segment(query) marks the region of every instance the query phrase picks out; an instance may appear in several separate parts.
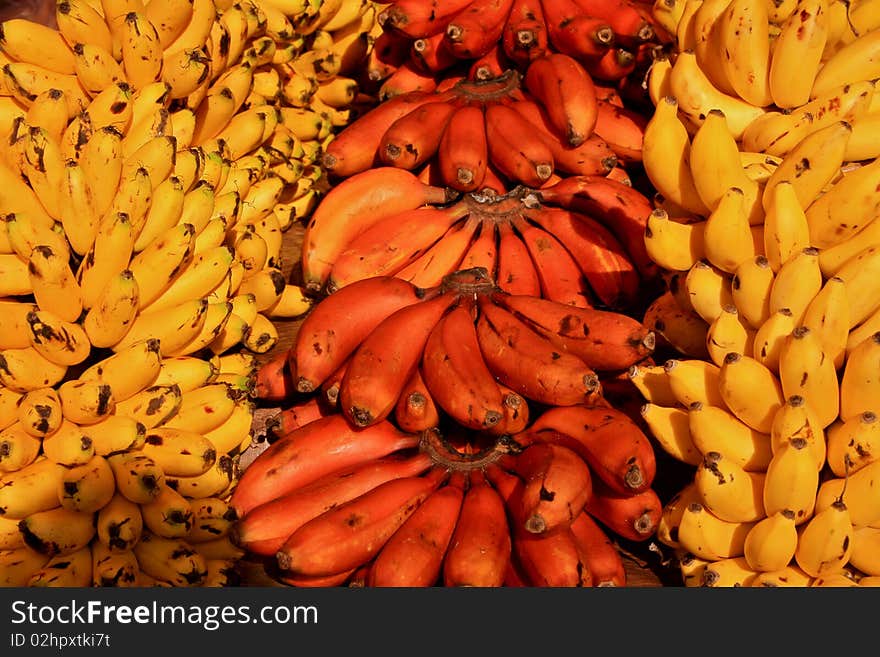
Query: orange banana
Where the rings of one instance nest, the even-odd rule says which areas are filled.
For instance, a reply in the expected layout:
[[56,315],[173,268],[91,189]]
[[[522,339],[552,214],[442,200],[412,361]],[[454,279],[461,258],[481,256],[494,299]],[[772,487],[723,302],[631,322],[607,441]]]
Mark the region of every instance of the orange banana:
[[468,206],[463,201],[444,207],[425,206],[391,215],[380,219],[358,234],[345,245],[332,264],[326,283],[327,290],[332,293],[354,282],[367,278],[397,274],[399,270],[415,261],[421,253],[432,246],[457,222],[469,212]]
[[295,374],[297,391],[307,393],[316,390],[350,355],[361,341],[386,317],[402,307],[420,302],[425,298],[426,292],[406,281],[393,277],[377,277],[355,282],[326,297],[313,306],[298,330],[295,342],[290,348],[294,364],[291,371]]
[[455,295],[448,294],[438,296],[430,300],[404,307],[388,316],[364,339],[351,356],[339,389],[339,401],[343,414],[357,426],[364,427],[385,419],[394,409],[405,385],[419,365],[428,337],[443,315],[455,301]]
[[314,481],[335,470],[365,463],[403,449],[415,447],[418,443],[418,437],[400,431],[388,422],[383,422],[364,429],[355,429],[341,414],[333,414],[314,421],[272,443],[245,469],[230,499],[230,503],[240,518],[257,506]]
[[543,188],[540,193],[544,202],[590,216],[602,223],[617,236],[645,280],[656,279],[659,274],[658,267],[648,255],[644,238],[648,218],[654,208],[650,200],[638,190],[625,184],[602,176],[588,175],[576,175],[565,178],[552,186]]
[[381,139],[389,127],[398,119],[423,104],[440,100],[435,94],[419,92],[400,95],[374,106],[367,112],[339,131],[325,148],[321,157],[321,165],[331,178],[341,179],[369,169],[376,164]]
[[507,56],[501,44],[497,41],[490,50],[482,56],[474,60],[468,70],[468,79],[475,81],[484,81],[499,77],[514,66],[514,65]]
[[404,458],[390,456],[336,470],[306,485],[269,500],[251,509],[236,522],[232,530],[235,543],[251,553],[262,556],[274,556],[291,534],[305,523],[338,505],[353,499],[388,481],[405,477],[417,476],[431,467],[431,459],[422,453]]
[[473,0],[397,0],[379,13],[378,20],[384,30],[402,34],[414,39],[429,36],[438,32],[444,31],[449,22],[455,15],[469,6]]
[[427,204],[442,203],[448,200],[446,189],[424,184],[412,172],[394,167],[375,167],[350,177],[333,187],[322,199],[312,214],[304,234],[301,260],[304,283],[309,290],[321,290],[338,255],[353,238],[382,219]]
[[589,466],[576,451],[558,443],[546,442],[537,442],[527,446],[519,455],[504,455],[498,463],[524,480],[523,492],[517,499],[520,509],[512,514],[521,524],[520,528],[535,534],[542,534],[568,525],[583,509],[592,492],[592,479]]
[[637,0],[574,0],[584,13],[593,16],[607,20],[615,35],[615,42],[627,46],[633,46],[653,40],[655,36],[654,30],[649,19],[650,8],[646,11],[641,8],[642,3]]
[[435,91],[437,86],[437,80],[433,73],[424,71],[413,61],[407,59],[393,73],[383,80],[377,92],[378,101],[384,102],[398,96],[414,93],[431,93]]
[[577,406],[551,408],[542,413],[532,424],[524,435],[513,437],[517,442],[526,443],[535,440],[561,444],[578,453],[589,465],[594,478],[599,479],[615,492],[621,495],[629,495],[641,492],[651,486],[656,474],[656,459],[651,441],[636,423],[624,412],[612,406]]
[[608,144],[617,157],[619,163],[626,165],[641,162],[642,158],[642,148],[645,128],[648,120],[644,115],[628,107],[619,107],[607,101],[599,100],[597,104],[598,112],[595,133]]
[[607,20],[584,13],[574,0],[540,0],[547,27],[549,40],[555,50],[568,55],[580,61],[586,58],[599,56],[610,48],[614,40],[614,32]]
[[570,529],[576,541],[586,555],[585,563],[591,573],[594,586],[603,587],[613,586],[618,587],[626,586],[627,581],[625,568],[620,551],[603,529],[592,517],[588,512],[584,511],[572,522]]
[[538,535],[523,531],[515,532],[513,538],[513,551],[518,565],[532,586],[545,587],[589,587],[593,585],[592,573],[587,566],[589,556],[576,539],[570,527],[565,525],[555,530]]
[[503,583],[511,557],[512,545],[504,502],[501,496],[478,470],[470,474],[469,485],[463,500],[457,524],[444,561],[442,574],[444,586],[500,587]]
[[493,295],[493,301],[518,317],[533,330],[564,351],[577,357],[594,370],[613,371],[624,370],[648,357],[653,352],[655,339],[652,331],[641,322],[625,314],[596,308],[576,308],[550,300],[526,295],[514,295],[496,291]]
[[439,579],[445,554],[458,520],[464,495],[462,474],[453,474],[449,482],[431,493],[386,543],[374,560],[368,576],[368,585],[376,587],[426,587],[435,585]]
[[568,146],[577,146],[584,142],[593,132],[598,118],[598,110],[596,93],[592,79],[580,63],[571,56],[557,52],[553,52],[531,61],[524,77],[524,86],[532,96],[539,100],[556,132]]
[[504,418],[504,409],[501,391],[482,357],[472,314],[472,305],[461,303],[438,321],[427,339],[421,365],[421,371],[426,385],[437,405],[460,425],[479,430],[489,429],[501,423]]
[[540,226],[517,217],[513,222],[532,259],[540,281],[542,297],[567,305],[584,308],[591,307],[590,290],[585,277],[578,263],[560,240],[550,232]]
[[440,418],[437,406],[426,386],[420,371],[417,367],[403,388],[394,411],[394,421],[401,430],[411,433],[418,433],[438,426]]
[[505,53],[521,70],[532,60],[542,56],[548,51],[548,33],[540,0],[514,0],[501,37],[501,43]]
[[368,492],[336,506],[303,524],[291,534],[275,555],[280,569],[300,575],[313,576],[327,575],[359,567],[372,559],[419,506],[449,475],[444,469],[437,468],[422,476],[401,477],[380,484]]
[[447,25],[445,33],[449,48],[453,54],[461,59],[476,59],[488,53],[501,39],[507,17],[513,4],[513,0],[472,0],[468,7],[454,16]]
[[479,342],[488,368],[500,381],[529,399],[541,403],[553,405],[569,405],[591,402],[601,396],[601,387],[597,374],[582,359],[558,348],[510,312],[485,298],[481,298],[477,330]]
[[284,401],[296,393],[286,350],[279,350],[277,353],[259,365],[254,374],[253,394],[256,399],[270,401]]
[[555,168],[553,153],[529,121],[509,106],[496,102],[488,104],[485,110],[486,135],[489,159],[503,175],[510,179],[532,187],[540,187],[550,178]]
[[523,214],[559,239],[573,256],[592,291],[601,303],[611,309],[631,308],[638,300],[642,281],[640,276],[621,243],[610,230],[590,216],[560,208],[545,205],[524,210]]
[[539,297],[541,293],[540,281],[537,270],[531,258],[527,247],[520,237],[513,229],[510,223],[505,221],[497,224],[497,229],[499,234],[496,282],[501,289],[511,294],[521,294]]
[[471,242],[457,268],[462,270],[480,267],[486,270],[489,277],[495,280],[498,256],[497,235],[495,222],[484,220],[480,222],[479,234]]
[[437,153],[443,132],[451,115],[457,107],[448,101],[441,101],[424,104],[401,117],[391,124],[382,137],[379,147],[379,157],[385,164],[411,170],[417,167],[433,157]]
[[474,234],[481,221],[469,216],[465,221],[453,224],[442,237],[408,264],[394,273],[395,276],[406,280],[419,287],[427,288],[440,285],[444,276],[459,269],[465,269],[463,259],[473,244]]
[[266,433],[270,443],[311,422],[330,414],[330,410],[320,397],[312,396],[285,408],[268,419],[266,425]]
[[662,514],[662,504],[655,490],[651,487],[637,494],[621,496],[614,493],[600,482],[594,482],[593,492],[585,507],[586,511],[596,520],[609,530],[624,538],[634,541],[645,541],[654,534]]
[[464,192],[479,190],[486,176],[487,165],[489,158],[486,129],[486,122],[482,107],[475,105],[462,105],[456,109],[443,130],[437,152],[437,161],[441,178],[445,184]]
[[459,59],[450,51],[448,42],[445,37],[445,32],[441,31],[429,36],[416,39],[411,43],[410,57],[420,68],[427,72],[438,73],[458,63]]

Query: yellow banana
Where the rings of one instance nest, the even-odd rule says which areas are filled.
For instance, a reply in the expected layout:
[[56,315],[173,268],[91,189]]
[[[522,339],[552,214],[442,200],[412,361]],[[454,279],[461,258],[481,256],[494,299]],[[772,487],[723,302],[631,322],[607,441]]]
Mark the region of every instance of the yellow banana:
[[764,472],[773,455],[769,435],[758,432],[744,424],[729,412],[720,407],[707,405],[697,401],[689,405],[688,414],[690,434],[696,446],[703,455],[712,452],[721,453],[725,458],[730,459],[745,470],[751,472]]
[[731,284],[731,278],[725,273],[704,260],[699,260],[689,269],[684,281],[685,290],[688,296],[688,305],[703,319],[708,323],[712,322],[721,314],[723,307],[732,303]]
[[167,385],[176,384],[183,394],[213,382],[219,372],[218,366],[214,361],[193,356],[185,356],[183,357],[163,357],[158,375],[154,383],[158,385]]
[[27,317],[27,328],[32,347],[43,356],[54,363],[68,367],[82,363],[91,354],[91,344],[88,336],[80,323],[64,321],[48,310],[40,310],[30,313]]
[[215,448],[218,454],[233,454],[239,451],[241,446],[253,433],[252,429],[254,417],[255,406],[254,402],[244,395],[236,400],[232,413],[222,424],[203,434]]
[[122,350],[148,339],[157,339],[159,355],[163,357],[172,353],[189,343],[202,329],[206,320],[208,305],[207,299],[203,297],[182,302],[176,305],[158,310],[138,313],[124,337],[113,346],[113,350]]
[[146,171],[152,191],[172,173],[174,164],[174,155],[177,149],[176,139],[171,134],[164,134],[149,138],[124,158],[121,176],[123,181],[133,175],[135,171],[142,169]]
[[[29,276],[28,263],[24,261],[15,253],[0,254],[0,291],[3,297],[13,296],[28,295],[34,292],[31,276]],[[47,246],[47,250],[51,250]]]
[[799,533],[798,545],[795,554],[795,561],[800,568],[814,578],[837,571],[849,561],[852,550],[853,526],[849,511],[842,500],[837,500],[829,507],[816,513],[805,525]]
[[81,256],[88,252],[94,242],[98,229],[99,217],[95,209],[94,204],[83,167],[74,160],[68,160],[65,167],[65,176],[61,190],[61,207],[60,220],[71,249],[77,254]]
[[779,378],[785,398],[795,395],[802,396],[816,414],[821,426],[826,427],[838,416],[839,408],[838,379],[833,360],[824,353],[819,338],[808,328],[802,325],[796,327],[783,341],[779,356]]
[[238,560],[245,556],[245,551],[233,543],[232,538],[228,535],[211,540],[193,543],[193,548],[208,561],[224,559],[227,560]]
[[[728,78],[726,70],[718,55],[724,45],[721,38],[721,18],[731,3],[731,0],[703,0],[694,12],[689,29],[690,34],[687,39],[692,42],[692,48],[697,64],[705,73],[707,78],[717,89],[730,96],[736,96],[736,92]],[[682,48],[679,52],[687,50]]]
[[774,374],[778,376],[779,370],[779,359],[782,347],[785,340],[797,326],[793,318],[793,314],[789,308],[783,307],[772,313],[768,319],[755,331],[753,346],[753,357]]
[[217,453],[210,441],[201,434],[183,429],[158,426],[148,429],[145,444],[141,452],[155,460],[165,473],[170,476],[192,477],[205,473],[216,461]]
[[769,34],[770,28],[768,3],[764,0],[732,0],[718,19],[719,40],[724,49],[721,64],[733,89],[740,98],[757,107],[765,107],[773,103],[769,83],[770,61],[770,45]]
[[168,52],[175,52],[181,50],[198,48],[204,46],[211,32],[212,26],[216,19],[217,7],[213,0],[193,0],[189,14],[189,19],[183,29],[171,41],[163,40],[162,47]]
[[189,501],[166,483],[160,489],[159,494],[150,502],[141,505],[140,509],[145,528],[154,535],[166,538],[185,538],[193,526],[193,513]]
[[94,445],[90,437],[86,436],[82,428],[68,420],[62,419],[61,425],[52,433],[44,438],[42,442],[42,450],[47,459],[64,466],[71,467],[87,463],[96,453]]
[[139,450],[111,454],[106,457],[114,473],[117,491],[128,500],[136,504],[143,504],[148,502],[158,494],[159,488],[165,481],[165,475],[163,470],[156,461],[147,454]]
[[849,318],[851,330],[859,326],[877,311],[880,305],[874,297],[874,289],[877,284],[875,280],[877,269],[880,264],[880,247],[871,246],[865,249],[846,261],[833,275],[843,280],[849,305]]
[[44,388],[27,392],[19,399],[17,412],[18,418],[23,430],[33,436],[42,438],[53,433],[61,426],[62,418],[60,400],[56,390],[52,388]]
[[775,412],[783,405],[784,401],[781,384],[773,372],[755,358],[732,352],[725,357],[719,372],[719,388],[727,406],[732,413],[750,427],[762,433],[769,433]]
[[822,287],[807,307],[801,323],[817,336],[827,357],[833,361],[835,369],[839,370],[844,364],[846,356],[846,347],[850,332],[849,305],[844,282],[839,277],[833,276],[825,281]]
[[880,529],[869,527],[854,527],[851,553],[849,563],[863,573],[875,577],[880,575],[880,562],[877,557],[880,553]]
[[82,327],[92,345],[98,348],[111,348],[123,338],[135,318],[138,308],[138,284],[130,269],[126,269],[110,279],[82,320]]
[[698,262],[705,257],[705,222],[684,223],[671,219],[664,209],[654,209],[648,217],[645,233],[645,246],[652,260],[665,269],[680,271],[688,271]]
[[180,269],[191,261],[195,239],[195,227],[188,223],[177,223],[166,227],[138,253],[132,258],[129,267],[137,283],[139,292],[138,297],[139,308],[143,309],[160,297],[169,287]]
[[733,274],[741,263],[756,256],[755,246],[751,230],[743,191],[736,186],[727,189],[712,212],[707,216],[704,234],[704,241],[706,260],[726,273]]
[[851,125],[844,121],[839,121],[807,135],[790,151],[784,156],[782,161],[765,185],[762,199],[765,210],[769,205],[773,188],[782,180],[789,180],[794,188],[795,194],[802,208],[808,207],[818,196],[821,191],[837,174],[842,164],[847,141],[851,132]]
[[764,108],[750,103],[738,97],[727,94],[716,88],[699,66],[694,52],[682,52],[677,55],[670,74],[670,90],[677,100],[679,109],[698,125],[711,109],[720,109],[727,119],[728,127],[736,140],[740,139],[746,126],[758,116],[765,112]]
[[50,587],[67,588],[76,587],[83,588],[91,586],[92,580],[92,565],[91,550],[89,546],[85,546],[76,551],[68,554],[53,556],[27,580],[25,587]]
[[880,113],[872,111],[853,120],[852,125],[853,129],[845,153],[845,161],[849,162],[856,161],[866,161],[873,160],[880,156],[880,143],[876,140],[877,131],[880,126]]
[[30,341],[27,330],[27,318],[30,313],[39,309],[36,304],[12,299],[0,299],[0,348],[22,348],[30,346]]
[[710,324],[707,336],[707,349],[711,361],[720,368],[723,364],[727,354],[734,353],[749,357],[753,357],[754,338],[756,331],[747,325],[739,316],[736,306],[728,303],[722,310],[716,319]]
[[215,366],[218,374],[234,374],[244,376],[250,376],[254,373],[257,366],[257,360],[255,355],[244,351],[240,351],[219,355],[213,356],[211,360]]
[[21,519],[38,512],[56,508],[60,505],[57,492],[57,486],[65,467],[40,456],[37,460],[14,472],[3,473],[0,477],[0,509],[4,518]]
[[0,350],[0,383],[13,390],[22,393],[41,388],[54,386],[63,380],[67,372],[67,367],[48,360],[32,347]]
[[233,252],[229,247],[222,245],[196,256],[176,274],[170,285],[163,290],[154,300],[145,303],[141,308],[142,313],[155,312],[172,307],[184,302],[201,298],[222,281],[228,270],[233,257]]
[[128,82],[136,90],[159,80],[161,72],[163,47],[156,29],[143,12],[130,12],[124,16],[124,28],[122,40],[122,62]]
[[[132,95],[132,88],[126,82],[117,82],[102,89],[95,94],[89,104],[79,118],[86,117],[82,125],[94,132],[106,127],[112,127],[122,134],[129,130],[133,114]],[[78,152],[78,144],[71,144]]]
[[825,463],[826,457],[826,438],[825,431],[819,422],[814,411],[806,403],[803,397],[795,395],[786,399],[785,404],[779,409],[774,417],[770,433],[771,448],[776,452],[795,438],[802,439],[808,443],[813,454],[814,464],[817,470],[821,470]]
[[872,80],[880,77],[880,30],[874,29],[863,34],[839,49],[830,57],[826,60],[816,75],[811,92],[811,98],[815,98],[833,88],[845,84],[867,80]]
[[860,342],[850,351],[846,359],[841,376],[840,387],[840,418],[845,421],[855,417],[866,411],[875,411],[878,404],[876,394],[880,385],[877,369],[878,357],[880,357],[880,332],[876,332]]
[[279,342],[279,337],[278,328],[266,314],[258,313],[253,323],[250,324],[246,332],[242,343],[244,347],[255,353],[264,354],[271,350]]
[[769,301],[769,313],[774,313],[781,308],[787,308],[791,311],[793,320],[796,326],[802,323],[807,308],[810,303],[820,291],[823,285],[822,274],[818,263],[819,250],[813,247],[807,247],[794,254],[781,266],[774,279],[771,287]]
[[643,315],[643,323],[650,328],[661,341],[667,343],[685,356],[696,358],[708,357],[706,346],[706,337],[708,330],[708,324],[694,312],[689,310],[683,310],[678,306],[672,293],[667,291],[653,301]]
[[276,109],[268,106],[259,106],[240,111],[234,115],[230,119],[214,137],[224,141],[230,150],[230,156],[233,160],[245,155],[262,144],[267,133],[270,117],[275,115]]
[[181,404],[175,415],[162,426],[185,429],[204,434],[215,429],[227,421],[232,414],[237,401],[243,395],[226,384],[218,383],[210,383],[182,394]]
[[80,83],[76,75],[72,74],[64,74],[53,71],[39,64],[22,61],[13,61],[2,66],[2,80],[12,97],[28,107],[32,104],[33,100],[42,93],[54,88],[63,91],[68,105],[68,115],[73,116],[84,109],[88,105],[90,97],[87,91]]
[[90,443],[95,453],[103,456],[107,456],[128,450],[137,450],[142,447],[145,439],[146,427],[135,419],[117,412],[97,422],[79,429]]
[[122,152],[122,135],[117,129],[108,126],[95,131],[87,142],[83,145],[79,162],[85,174],[86,181],[89,187],[95,213],[100,217],[104,216],[111,206],[121,175],[123,161]]
[[76,277],[82,291],[82,302],[85,309],[91,308],[101,292],[111,278],[119,274],[127,268],[132,254],[134,239],[133,227],[126,213],[118,213],[108,217],[105,224],[99,227],[95,242],[77,270]]
[[685,408],[689,408],[694,402],[700,402],[708,406],[725,407],[725,403],[720,394],[719,383],[719,367],[707,360],[695,359],[668,359],[662,367],[666,375],[665,382],[673,401],[667,405],[679,404]]
[[117,402],[123,402],[152,383],[158,374],[161,361],[159,341],[150,337],[141,341],[135,342],[94,363],[80,375],[80,380],[96,380],[107,384],[113,391],[113,396]]
[[23,424],[19,421],[0,431],[0,472],[14,472],[34,462],[40,453],[41,439],[25,430]]
[[761,572],[752,582],[751,586],[756,587],[797,587],[801,588],[809,586],[814,579],[803,571],[793,563],[779,570],[767,572]]
[[140,567],[145,573],[158,579],[170,582],[177,587],[196,586],[202,584],[207,575],[206,559],[197,552],[183,539],[164,538],[145,531],[142,538],[133,548]]
[[174,485],[179,492],[188,498],[195,498],[215,496],[223,496],[237,482],[240,475],[237,461],[225,454],[218,457],[214,465],[201,475],[190,477],[175,476],[169,478],[170,485]]
[[759,329],[770,316],[769,303],[770,293],[774,278],[774,273],[770,266],[768,258],[763,255],[758,255],[753,258],[743,261],[734,272],[731,282],[731,301],[737,309],[741,318],[753,329]]
[[96,516],[96,535],[97,541],[107,548],[111,553],[123,553],[130,550],[140,539],[143,529],[143,521],[139,504],[130,500],[118,490],[109,503],[99,510]]
[[817,514],[833,505],[842,498],[848,509],[854,526],[876,525],[880,519],[880,504],[876,498],[875,484],[880,468],[880,462],[874,461],[869,463],[855,472],[850,472],[846,477],[833,477],[824,480],[820,486],[816,498],[815,510]]
[[867,229],[880,214],[880,208],[874,191],[880,182],[880,161],[875,160],[846,174],[806,208],[805,215],[809,230],[811,243],[818,248],[824,249],[838,245],[859,233],[863,228]]
[[769,76],[769,89],[773,101],[779,108],[796,108],[808,102],[815,78],[822,65],[822,56],[828,37],[828,0],[798,0],[797,10],[783,22],[770,59]]
[[642,405],[640,411],[641,418],[644,420],[652,435],[663,450],[675,459],[689,465],[699,465],[703,459],[703,455],[696,446],[690,433],[688,411],[680,407],[666,407],[649,402]]
[[693,501],[683,509],[678,525],[678,541],[681,547],[697,557],[711,562],[742,555],[745,539],[755,522],[728,522],[717,517],[705,506],[698,501]]
[[693,503],[699,503],[699,495],[695,485],[692,480],[675,493],[664,504],[660,520],[658,521],[656,534],[657,538],[662,544],[672,548],[678,549],[683,547],[678,538],[680,523],[686,509]]
[[811,245],[810,231],[805,213],[797,197],[795,189],[791,182],[784,180],[776,184],[770,195],[765,216],[764,229],[764,253],[773,272],[778,272],[785,262]]
[[93,541],[91,545],[92,563],[92,585],[99,587],[132,587],[138,585],[139,567],[136,558],[131,550],[119,551],[112,551],[100,541]]
[[712,562],[706,565],[701,577],[701,586],[722,588],[731,587],[751,587],[759,573],[750,568],[744,556],[739,556]]
[[[172,385],[151,385],[117,405],[117,414],[122,415],[134,420],[148,430],[164,424],[168,419],[174,415],[179,407],[181,399],[181,394],[178,388]],[[146,442],[146,437],[141,442]]]
[[114,412],[116,405],[116,400],[111,386],[100,379],[69,379],[60,384],[58,388],[58,393],[61,400],[63,414],[65,418],[77,424],[86,425],[97,422]]
[[87,514],[97,511],[110,502],[114,494],[115,488],[115,479],[113,471],[104,456],[97,454],[87,463],[69,468],[63,474],[58,487],[58,494],[61,506],[65,509]]
[[694,481],[700,494],[702,503],[712,514],[725,521],[737,523],[758,521],[765,516],[763,496],[765,472],[748,472],[731,459],[718,452],[710,452],[704,455],[694,474]]
[[880,458],[880,423],[875,411],[867,410],[856,415],[834,421],[827,429],[827,460],[829,468],[838,477],[844,477],[849,473],[856,472]]
[[228,301],[209,302],[205,315],[205,320],[199,333],[185,345],[171,353],[172,356],[185,356],[193,354],[209,346],[222,330],[232,314],[232,304]]
[[4,217],[7,237],[11,249],[22,261],[27,262],[36,247],[47,248],[65,258],[69,258],[69,249],[64,236],[54,228],[43,225],[34,220],[33,216],[22,213],[10,213]]
[[235,510],[230,507],[227,501],[217,497],[209,497],[191,499],[190,503],[193,514],[193,523],[192,528],[186,538],[188,542],[193,543],[203,542],[227,536],[230,532],[237,518]]
[[753,570],[763,572],[777,572],[787,567],[793,560],[798,540],[798,535],[792,511],[785,510],[775,513],[771,513],[765,518],[757,522],[750,530],[745,539],[744,548],[744,556],[749,567]]
[[110,51],[96,44],[87,42],[74,44],[72,51],[74,56],[75,72],[81,84],[89,93],[94,95],[111,86],[120,83],[128,83],[126,74],[121,63],[117,62]]
[[794,525],[801,525],[809,521],[814,512],[816,495],[819,485],[819,471],[815,466],[815,458],[808,441],[800,437],[795,437],[777,448],[767,468],[763,493],[764,507],[768,516],[781,512],[791,512]]
[[59,32],[69,45],[88,42],[94,43],[108,50],[114,48],[111,34],[102,12],[98,10],[87,0],[66,0],[57,3],[55,17]]
[[664,196],[690,212],[700,215],[707,215],[709,210],[700,197],[694,180],[690,163],[691,140],[684,125],[679,118],[680,101],[676,95],[668,95],[661,99],[646,126],[644,131],[642,157],[646,173],[654,187]]
[[[55,143],[60,144],[65,130],[71,117],[68,114],[68,106],[64,96],[64,92],[58,89],[49,89],[38,96],[27,110],[25,116],[25,121],[28,126],[39,128],[44,130],[50,140]],[[8,125],[12,126],[10,121]]]
[[271,319],[280,318],[294,318],[301,317],[311,309],[313,305],[313,300],[305,295],[301,286],[295,284],[287,283],[283,288],[277,300],[262,311]]
[[702,576],[706,567],[710,562],[684,550],[679,550],[677,554],[677,559],[682,581],[685,587],[698,587],[702,585]]
[[[18,525],[18,520],[4,518],[0,517],[0,555],[4,555],[10,551],[14,550],[18,550],[25,547],[24,537],[19,530]],[[3,561],[3,556],[0,556],[0,585],[4,585],[4,581],[3,577],[6,573],[5,569],[7,564]]]

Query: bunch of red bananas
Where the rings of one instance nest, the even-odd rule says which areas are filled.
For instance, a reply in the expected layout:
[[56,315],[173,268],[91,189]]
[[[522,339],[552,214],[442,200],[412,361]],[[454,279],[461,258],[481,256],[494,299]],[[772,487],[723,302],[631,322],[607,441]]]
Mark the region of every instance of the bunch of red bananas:
[[379,14],[378,20],[383,30],[378,37],[366,68],[364,86],[378,85],[380,98],[414,86],[430,87],[439,71],[462,70],[473,79],[492,77],[509,68],[524,70],[530,62],[550,52],[563,53],[579,61],[597,81],[617,82],[646,67],[656,46],[667,40],[667,35],[651,14],[651,3],[640,0],[394,0]]
[[524,74],[510,68],[489,79],[475,81],[459,76],[439,78],[432,89],[406,91],[383,101],[341,130],[327,146],[321,162],[332,179],[344,178],[379,164],[416,171],[424,178],[465,192],[489,186],[499,192],[516,183],[539,187],[555,179],[556,175],[609,175],[616,167],[640,161],[646,117],[627,106],[615,89],[598,87],[583,66],[569,55],[549,53],[532,60]]
[[444,276],[461,269],[483,266],[502,289],[511,293],[539,296],[581,307],[598,306],[616,310],[628,310],[643,297],[642,293],[658,280],[656,267],[646,254],[644,238],[645,222],[651,211],[651,202],[637,189],[603,176],[572,176],[540,190],[519,186],[504,195],[487,191],[450,196],[449,188],[427,184],[406,170],[379,166],[350,177],[331,189],[316,208],[304,233],[301,262],[304,285],[313,292],[334,292],[354,282],[375,276],[394,275],[426,288],[439,284]]
[[662,505],[652,486],[656,468],[652,444],[636,422],[606,401],[601,381],[651,357],[654,334],[625,314],[570,306],[545,299],[502,292],[480,268],[453,273],[438,287],[423,289],[395,277],[377,277],[356,282],[321,300],[308,315],[288,352],[263,365],[257,373],[257,398],[298,402],[282,411],[270,430],[275,439],[246,469],[230,501],[240,517],[234,532],[236,542],[252,554],[275,558],[281,580],[297,586],[336,586],[357,578],[372,586],[491,586],[514,585],[555,586],[624,585],[625,575],[621,556],[608,533],[635,541],[647,540],[655,531]]

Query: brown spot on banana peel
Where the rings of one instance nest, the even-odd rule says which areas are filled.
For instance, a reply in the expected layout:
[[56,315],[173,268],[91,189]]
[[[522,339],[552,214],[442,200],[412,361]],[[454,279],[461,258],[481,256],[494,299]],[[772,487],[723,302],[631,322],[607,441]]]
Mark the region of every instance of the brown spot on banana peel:
[[729,482],[728,481],[718,466],[718,462],[722,459],[722,455],[718,452],[711,451],[706,453],[703,462],[703,466],[713,474],[718,480],[719,485],[722,485]]

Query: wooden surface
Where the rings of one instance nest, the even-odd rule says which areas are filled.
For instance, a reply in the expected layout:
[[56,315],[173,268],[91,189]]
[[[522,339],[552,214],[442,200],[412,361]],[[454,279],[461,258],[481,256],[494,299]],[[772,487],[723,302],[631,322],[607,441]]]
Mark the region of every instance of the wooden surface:
[[[627,587],[647,587],[680,586],[679,570],[670,565],[672,550],[653,540],[640,543],[624,541],[613,536],[623,557],[627,575]],[[270,405],[261,402],[255,411],[254,440],[250,448],[241,455],[241,468],[246,468],[267,445],[265,438],[265,427],[268,420],[283,409],[283,405]],[[295,224],[285,234],[282,255],[282,269],[292,283],[300,283],[299,262],[303,227]],[[271,577],[272,563],[246,557],[240,564],[243,585],[249,586],[286,586]],[[658,476],[654,486],[664,501],[680,488],[682,475],[676,462],[667,463],[658,453]],[[279,341],[271,351],[258,357],[258,362],[263,362],[275,354],[290,347],[303,318],[291,319],[274,319],[279,333]]]

